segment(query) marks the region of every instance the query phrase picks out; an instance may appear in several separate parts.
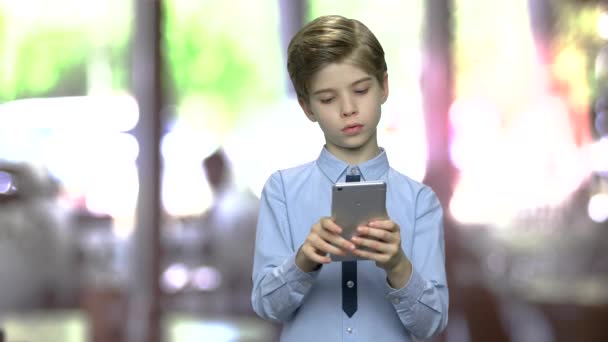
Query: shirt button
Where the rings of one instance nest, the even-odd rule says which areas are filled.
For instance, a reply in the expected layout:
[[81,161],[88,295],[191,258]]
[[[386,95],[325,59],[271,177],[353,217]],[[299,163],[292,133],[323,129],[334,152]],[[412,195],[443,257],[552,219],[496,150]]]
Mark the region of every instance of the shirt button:
[[350,280],[346,282],[346,284],[348,288],[353,288],[355,284],[354,281]]
[[351,175],[360,175],[360,172],[358,167],[352,167],[350,171]]
[[346,329],[349,334],[351,334],[353,330],[351,327],[349,327]]
[[393,301],[394,304],[398,304],[402,301],[398,298],[394,298]]

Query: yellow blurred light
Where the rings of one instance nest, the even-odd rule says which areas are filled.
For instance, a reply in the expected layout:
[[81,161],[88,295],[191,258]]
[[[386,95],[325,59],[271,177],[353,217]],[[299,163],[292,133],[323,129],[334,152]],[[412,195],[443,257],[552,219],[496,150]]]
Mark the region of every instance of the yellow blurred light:
[[566,89],[567,93],[561,94],[566,98],[568,103],[576,109],[575,114],[587,115],[587,111],[591,90],[588,83],[587,76],[587,58],[582,50],[575,47],[567,47],[560,50],[555,57],[554,63],[552,67],[553,74],[557,81],[567,85]]

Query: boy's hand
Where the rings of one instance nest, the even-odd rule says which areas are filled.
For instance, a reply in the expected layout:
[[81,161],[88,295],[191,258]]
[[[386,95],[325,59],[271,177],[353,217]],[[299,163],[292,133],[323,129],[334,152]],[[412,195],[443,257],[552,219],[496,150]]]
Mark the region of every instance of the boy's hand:
[[343,231],[331,218],[325,217],[320,219],[317,223],[313,225],[310,232],[305,241],[296,254],[296,265],[305,272],[311,272],[318,268],[320,264],[326,264],[331,262],[331,258],[327,254],[342,255],[346,255],[345,250],[353,250],[356,246],[351,242],[338,235]]
[[[357,234],[350,240],[358,247],[351,252],[358,256],[375,261],[377,266],[382,268],[386,271],[389,283],[392,287],[397,289],[402,288],[406,284],[410,277],[412,272],[412,266],[409,260],[401,248],[401,238],[399,226],[394,222],[390,220],[381,220],[377,221],[372,221],[366,226],[361,226],[357,228]],[[362,250],[361,247],[365,247],[368,250]]]

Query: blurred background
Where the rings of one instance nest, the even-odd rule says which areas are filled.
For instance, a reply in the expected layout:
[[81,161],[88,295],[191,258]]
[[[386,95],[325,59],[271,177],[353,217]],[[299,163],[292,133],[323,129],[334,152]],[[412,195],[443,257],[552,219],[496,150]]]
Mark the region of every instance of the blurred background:
[[250,307],[251,269],[258,200],[265,179],[275,170],[316,159],[324,142],[321,131],[302,116],[286,73],[285,50],[290,38],[304,23],[322,14],[339,14],[361,20],[376,34],[386,50],[392,92],[384,108],[379,139],[395,168],[433,187],[445,209],[447,264],[451,299],[449,327],[433,341],[452,342],[495,341],[608,341],[608,110],[608,2],[587,0],[438,0],[416,1],[319,0],[211,1],[181,0],[0,0],[0,326],[7,341],[130,341],[275,341],[279,327],[256,318]]

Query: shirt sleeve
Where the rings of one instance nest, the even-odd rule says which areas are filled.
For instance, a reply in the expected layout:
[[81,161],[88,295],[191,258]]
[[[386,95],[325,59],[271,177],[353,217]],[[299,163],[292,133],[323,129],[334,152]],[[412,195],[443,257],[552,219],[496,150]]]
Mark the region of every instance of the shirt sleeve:
[[448,306],[449,298],[445,268],[445,247],[443,225],[443,213],[438,199],[429,187],[423,187],[419,193],[416,203],[416,213],[414,227],[414,239],[412,253],[409,257],[413,267],[412,275],[404,287],[400,289],[392,289],[387,283],[388,291],[387,299],[391,301],[402,323],[415,336],[422,339],[428,338],[439,333],[446,327],[448,319]]
[[253,272],[253,288],[251,297],[253,309],[259,316],[265,319],[282,322],[289,320],[300,305],[312,286],[313,282],[319,271],[307,273],[298,268],[295,262],[296,249],[292,246],[291,232],[287,212],[287,204],[285,199],[283,182],[280,173],[276,172],[270,177],[263,190],[261,197],[256,236]]

